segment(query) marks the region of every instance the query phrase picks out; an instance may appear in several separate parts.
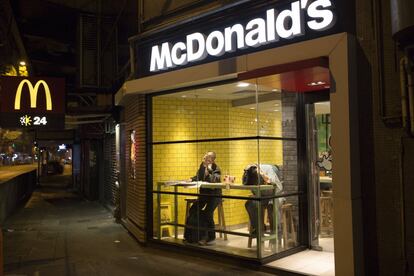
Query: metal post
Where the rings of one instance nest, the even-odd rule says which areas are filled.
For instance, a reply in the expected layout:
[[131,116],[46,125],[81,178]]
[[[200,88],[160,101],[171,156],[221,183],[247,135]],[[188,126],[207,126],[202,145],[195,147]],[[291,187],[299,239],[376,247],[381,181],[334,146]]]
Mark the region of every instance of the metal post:
[[[157,237],[160,241],[161,237],[161,228],[162,230],[161,223],[161,194],[159,193],[157,193],[157,207],[158,219],[157,217],[158,225]],[[158,183],[157,187],[158,192],[160,192],[161,183]]]
[[178,237],[178,225],[177,227],[178,221],[178,200],[177,195],[178,189],[176,185],[174,187],[174,221],[174,236],[176,240]]
[[[279,204],[279,199],[277,198],[273,198],[273,234],[275,235],[274,242],[274,253],[277,253],[278,251],[279,240],[278,225]],[[274,196],[277,196],[277,187],[278,186],[274,185]]]
[[0,276],[1,276],[5,275],[3,273],[3,264],[4,266],[3,257],[3,235],[2,228],[0,228]]
[[98,9],[97,14],[97,58],[96,62],[97,70],[97,87],[102,87],[102,78],[101,80],[102,68],[101,58],[102,52],[102,4],[102,0],[98,0],[97,3],[98,7],[96,8]]
[[[258,208],[257,209],[258,216],[257,217],[256,233],[257,235],[257,250],[258,250],[257,254],[259,261],[262,257],[262,228],[263,220],[262,215],[261,200],[257,200],[256,203]],[[257,187],[257,195],[260,199],[261,197],[260,184]]]

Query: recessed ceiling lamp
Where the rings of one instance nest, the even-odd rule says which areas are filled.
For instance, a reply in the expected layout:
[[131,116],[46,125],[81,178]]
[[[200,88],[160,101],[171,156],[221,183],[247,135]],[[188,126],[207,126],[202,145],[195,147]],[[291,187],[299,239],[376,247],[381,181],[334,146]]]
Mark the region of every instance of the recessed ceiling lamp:
[[22,66],[25,66],[26,64],[26,62],[25,61],[21,61],[18,63]]
[[312,86],[325,85],[326,83],[327,82],[319,81],[318,82],[314,82],[308,83],[308,86]]
[[276,89],[272,89],[273,92],[278,92],[280,90]]
[[279,109],[275,109],[274,112],[279,112]]
[[255,110],[255,107],[251,107],[250,110]]
[[212,88],[208,88],[207,91],[213,91],[213,89]]
[[185,95],[180,96],[183,98],[184,98],[188,97]]
[[246,87],[247,87],[251,84],[248,83],[242,82],[240,83],[239,84],[238,82],[237,87],[243,87],[241,88]]

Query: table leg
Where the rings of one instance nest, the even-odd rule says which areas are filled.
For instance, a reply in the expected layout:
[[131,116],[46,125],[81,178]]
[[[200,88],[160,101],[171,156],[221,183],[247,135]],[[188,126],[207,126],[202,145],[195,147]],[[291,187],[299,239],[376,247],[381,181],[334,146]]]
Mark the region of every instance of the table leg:
[[[275,236],[273,243],[275,247],[274,248],[275,252],[274,253],[278,252],[279,237],[278,228],[278,223],[279,205],[279,199],[275,198],[273,198],[273,228],[272,230]],[[275,190],[275,194],[274,194],[276,197],[276,187]]]

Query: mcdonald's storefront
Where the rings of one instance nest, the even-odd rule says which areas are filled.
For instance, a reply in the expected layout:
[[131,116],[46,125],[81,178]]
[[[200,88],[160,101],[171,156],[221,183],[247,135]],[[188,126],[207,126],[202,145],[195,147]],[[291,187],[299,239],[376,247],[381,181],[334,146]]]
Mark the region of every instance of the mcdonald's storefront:
[[[276,267],[282,270],[298,271],[287,264],[315,263],[320,269],[298,272],[316,274],[324,270],[325,275],[358,275],[362,270],[361,262],[363,253],[360,190],[357,174],[360,155],[355,120],[359,115],[357,105],[358,99],[355,50],[357,46],[352,27],[346,19],[352,17],[352,4],[346,1],[320,1],[284,1],[280,3],[247,3],[235,8],[201,16],[195,20],[131,39],[137,62],[134,66],[135,79],[125,82],[115,97],[115,103],[123,108],[120,125],[121,187],[121,213],[125,227],[142,242],[177,248],[189,253],[198,252]],[[272,188],[247,184],[243,173],[254,164],[266,172]],[[209,152],[214,152],[215,162],[220,169],[220,178],[213,182],[197,174]],[[207,231],[211,245],[187,235],[195,228]],[[192,213],[201,201],[205,204],[201,208],[204,213],[192,221]],[[218,199],[209,212],[212,197]],[[326,260],[319,264],[314,255]],[[216,191],[212,196],[208,189]]]

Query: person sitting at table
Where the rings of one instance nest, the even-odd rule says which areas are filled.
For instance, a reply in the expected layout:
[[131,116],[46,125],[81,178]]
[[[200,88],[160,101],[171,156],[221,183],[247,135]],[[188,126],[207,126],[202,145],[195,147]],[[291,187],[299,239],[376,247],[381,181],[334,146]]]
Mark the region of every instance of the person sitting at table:
[[[199,191],[200,195],[198,197],[197,201],[193,203],[189,211],[189,215],[186,221],[186,226],[192,226],[185,228],[184,237],[185,241],[192,243],[197,242],[201,245],[210,245],[215,239],[215,231],[207,231],[200,229],[193,229],[196,227],[212,229],[215,229],[214,216],[214,212],[221,200],[222,190],[219,188],[205,188],[201,187]],[[196,175],[190,179],[193,181],[202,181],[212,183],[220,183],[221,173],[219,166],[215,163],[216,153],[212,151],[208,151],[204,156]]]
[[[243,185],[256,185],[277,184],[278,178],[277,180],[271,179],[275,177],[271,177],[261,169],[262,165],[258,168],[257,164],[250,164],[245,168],[243,176]],[[256,236],[257,234],[258,219],[257,200],[247,200],[245,204],[245,208],[248,213],[250,221],[250,227],[249,231],[251,235]],[[260,200],[260,204],[262,211],[267,208],[270,226],[272,231],[274,226],[273,223],[273,209],[274,211],[273,201],[270,199]],[[263,197],[275,195],[273,189],[266,190],[260,192],[260,196]],[[253,189],[253,195],[258,196]],[[267,169],[264,165],[263,167]],[[275,187],[278,189],[278,186]]]

